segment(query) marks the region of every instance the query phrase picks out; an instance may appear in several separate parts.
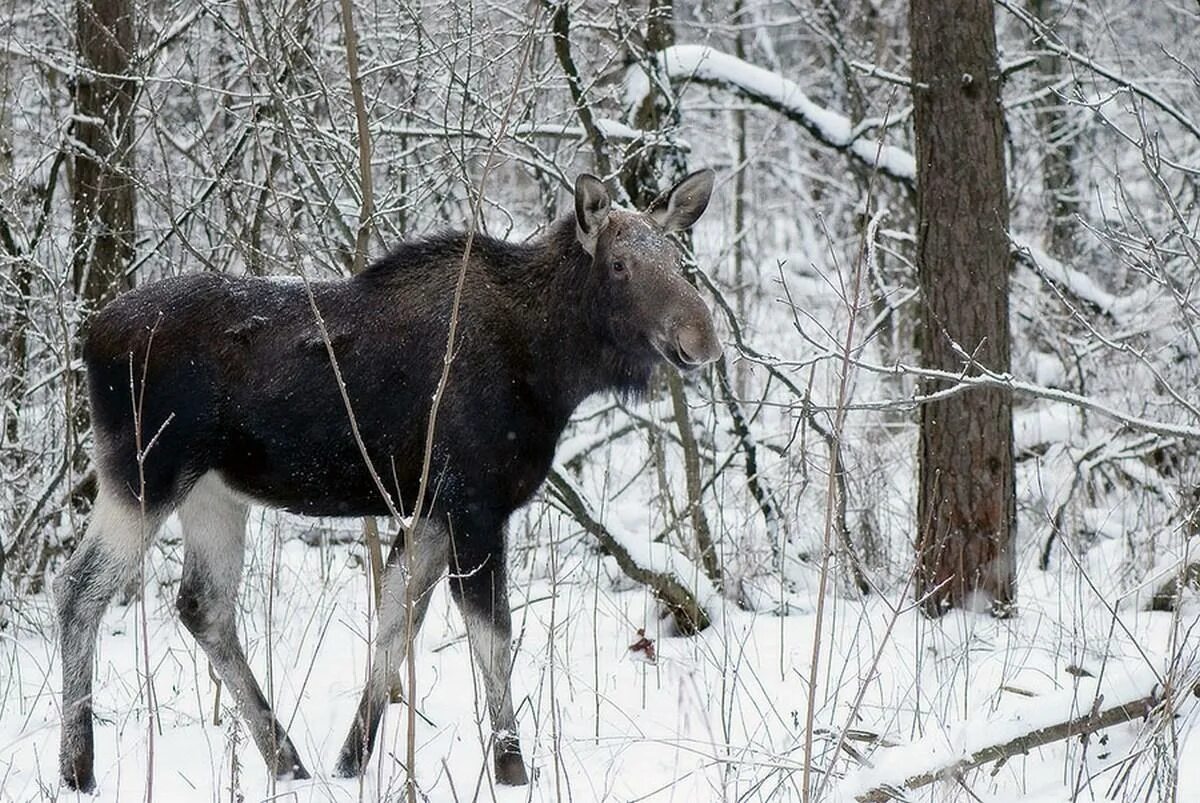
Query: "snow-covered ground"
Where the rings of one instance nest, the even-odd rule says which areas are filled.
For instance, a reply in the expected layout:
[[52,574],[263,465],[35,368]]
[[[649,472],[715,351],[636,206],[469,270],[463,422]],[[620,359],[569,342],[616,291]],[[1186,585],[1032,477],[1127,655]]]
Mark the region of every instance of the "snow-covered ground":
[[[436,594],[417,648],[417,779],[426,800],[447,800],[800,800],[808,684],[812,658],[816,600],[810,596],[785,617],[724,607],[709,630],[695,638],[672,637],[645,590],[628,586],[604,558],[563,542],[535,560],[515,561],[511,599],[518,642],[513,685],[531,785],[525,789],[493,788],[488,778],[481,692],[471,671],[462,624],[443,584]],[[206,659],[174,615],[173,599],[179,573],[178,531],[172,523],[148,559],[142,640],[142,601],[111,608],[102,625],[95,687],[97,800],[118,801],[152,800],[398,800],[404,787],[405,708],[392,705],[370,770],[361,783],[329,776],[365,673],[369,588],[357,545],[306,545],[307,521],[256,510],[242,601],[242,628],[252,665],[315,777],[305,782],[274,782],[223,693],[218,704]],[[1099,688],[1107,705],[1148,694],[1168,675],[1167,654],[1195,655],[1197,605],[1189,601],[1181,614],[1147,613],[1119,597],[1105,565],[1120,549],[1101,544],[1078,567],[1068,559],[1048,574],[1032,568],[1033,549],[1022,550],[1020,615],[1006,621],[958,611],[935,623],[916,613],[904,589],[863,601],[830,596],[822,632],[813,746],[813,799],[847,801],[880,782],[895,782],[1035,727],[1056,723],[1092,708]],[[992,764],[911,794],[912,800],[1131,800],[1151,777],[1166,792],[1177,767],[1179,801],[1200,799],[1196,708],[1185,702],[1174,721],[1118,725],[1087,741],[1061,741],[1010,760],[994,772]],[[21,801],[75,798],[57,782],[58,662],[51,602],[43,595],[25,600],[11,627],[0,638],[0,799]],[[641,627],[655,640],[656,662],[629,650]],[[149,645],[150,694],[144,680],[143,642]],[[1170,678],[1196,677],[1176,666]],[[354,523],[332,522],[346,535]]]

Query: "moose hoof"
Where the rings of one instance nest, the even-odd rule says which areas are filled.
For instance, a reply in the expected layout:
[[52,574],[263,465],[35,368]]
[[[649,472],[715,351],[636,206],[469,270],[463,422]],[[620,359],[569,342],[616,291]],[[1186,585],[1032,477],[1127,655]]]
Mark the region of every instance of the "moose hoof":
[[357,778],[361,773],[361,763],[359,757],[348,751],[343,751],[338,760],[335,766],[334,773],[335,777],[347,779]]
[[96,791],[96,785],[94,777],[89,774],[84,776],[64,774],[62,778],[63,783],[68,789],[82,793],[90,794]]
[[89,794],[94,792],[96,788],[95,778],[89,761],[86,767],[81,765],[85,762],[78,759],[74,761],[64,760],[61,767],[62,782],[68,789]]
[[311,776],[299,758],[289,740],[275,755],[274,764],[274,774],[277,781],[302,780],[309,780]]
[[528,776],[520,753],[502,752],[495,757],[495,777],[498,784],[513,786],[522,786],[528,784]]

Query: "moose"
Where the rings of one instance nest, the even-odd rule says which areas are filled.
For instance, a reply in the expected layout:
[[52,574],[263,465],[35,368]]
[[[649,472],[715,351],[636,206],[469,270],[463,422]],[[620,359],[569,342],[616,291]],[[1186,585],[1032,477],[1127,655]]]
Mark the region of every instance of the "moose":
[[[93,657],[100,619],[114,593],[134,580],[155,533],[173,511],[181,521],[184,555],[177,605],[180,617],[232,694],[269,770],[282,779],[311,777],[248,667],[234,624],[249,502],[326,517],[387,515],[394,503],[421,511],[419,521],[400,529],[385,564],[371,671],[334,771],[341,778],[360,775],[369,759],[394,672],[427,608],[431,590],[445,573],[467,628],[470,651],[486,692],[495,779],[505,785],[527,784],[511,693],[511,616],[506,592],[505,525],[511,514],[528,502],[550,471],[558,439],[579,403],[596,392],[645,393],[658,364],[690,370],[720,358],[721,350],[709,309],[681,271],[681,250],[669,234],[690,228],[708,206],[715,175],[707,170],[689,174],[644,212],[616,208],[603,182],[585,173],[574,184],[574,210],[522,244],[455,231],[405,243],[355,276],[309,283],[204,272],[171,277],[124,293],[92,318],[84,345],[99,488],[86,533],[54,583],[62,652],[61,776],[68,788],[94,790],[92,703]],[[432,438],[428,437],[433,399],[442,386]]]

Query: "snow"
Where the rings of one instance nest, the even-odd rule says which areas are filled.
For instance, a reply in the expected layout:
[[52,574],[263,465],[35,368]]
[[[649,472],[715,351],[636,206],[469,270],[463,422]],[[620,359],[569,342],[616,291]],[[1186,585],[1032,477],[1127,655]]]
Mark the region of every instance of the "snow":
[[[980,378],[1016,392],[1018,612],[1005,622],[962,610],[929,622],[914,609],[911,589],[916,511],[916,370],[894,372],[914,355],[910,219],[900,213],[878,235],[903,247],[874,265],[896,308],[894,342],[864,341],[852,398],[885,400],[885,410],[850,411],[842,441],[849,525],[877,593],[852,597],[839,554],[825,600],[816,598],[830,456],[798,402],[758,365],[728,350],[758,448],[758,478],[771,488],[784,526],[773,532],[746,493],[743,458],[707,383],[688,379],[703,462],[705,512],[717,539],[727,585],[718,594],[693,558],[684,477],[669,403],[603,401],[594,426],[575,424],[558,460],[586,455],[576,481],[606,527],[637,563],[675,576],[706,608],[714,625],[694,638],[679,638],[658,604],[567,518],[539,500],[511,526],[511,597],[516,633],[514,688],[531,787],[491,788],[484,707],[459,616],[444,586],[437,588],[416,652],[416,767],[421,800],[799,801],[803,767],[813,768],[815,802],[850,800],[875,784],[946,766],[980,748],[1116,700],[1139,698],[1164,679],[1188,691],[1200,652],[1200,594],[1188,590],[1176,614],[1147,612],[1154,590],[1198,554],[1186,522],[1200,430],[1189,406],[1195,394],[1194,308],[1172,298],[1169,276],[1186,292],[1195,267],[1178,251],[1189,232],[1170,213],[1195,216],[1171,177],[1171,159],[1187,160],[1170,128],[1106,84],[1072,89],[1082,150],[1078,178],[1087,200],[1076,248],[1051,255],[1038,244],[1047,219],[1038,194],[1044,150],[1030,144],[1029,72],[1009,76],[1014,230],[1013,248],[1022,254],[1014,305],[1013,375]],[[330,777],[365,674],[372,630],[370,589],[356,522],[313,522],[255,510],[238,621],[251,663],[315,779],[276,784],[174,610],[182,556],[174,523],[149,554],[144,602],[109,610],[96,659],[98,800],[399,800],[407,777],[405,705],[391,706],[371,768],[361,783]],[[818,421],[826,421],[837,378],[832,361],[812,362],[824,342],[836,354],[852,312],[844,303],[869,208],[854,185],[809,162],[804,142],[873,166],[910,189],[917,173],[906,122],[884,128],[838,112],[828,69],[767,70],[708,46],[680,45],[661,54],[662,72],[732,101],[768,103],[777,113],[749,121],[747,135],[748,225],[733,232],[726,192],[695,233],[699,259],[726,291],[732,243],[742,241],[749,261],[739,334],[811,397]],[[552,198],[521,190],[534,170],[570,177],[593,157],[560,80],[523,106],[510,143],[488,140],[512,70],[498,60],[468,83],[447,63],[445,89],[416,97],[386,74],[409,62],[377,62],[376,166],[409,179],[377,183],[381,230],[427,231],[463,214],[472,196],[464,182],[493,143],[509,165],[484,190],[491,221],[532,232]],[[242,146],[223,117],[253,121],[253,109],[187,69],[166,82],[146,73],[145,100],[170,148],[141,148],[137,164],[145,186],[179,189],[140,196],[138,278],[195,269],[192,248],[222,272],[243,269],[238,217],[194,203]],[[1088,741],[1065,740],[909,794],[910,801],[1200,800],[1196,704],[1186,701],[1175,717],[1123,723]],[[57,781],[59,661],[52,602],[45,593],[13,600],[0,627],[0,801],[75,800]],[[340,236],[330,216],[357,219],[356,194],[324,157],[346,142],[329,108],[297,115],[262,130],[299,129],[299,156],[277,176],[282,203],[265,207],[263,252],[298,255],[283,269],[335,276]],[[46,470],[66,442],[34,405],[68,405],[53,354],[31,361],[19,476],[5,455],[0,494],[56,500]],[[15,84],[13,186],[46,187],[70,109],[53,107],[35,69]],[[57,313],[71,222],[57,203],[38,254],[33,309]],[[728,103],[684,110],[693,167],[729,161]],[[590,37],[606,33],[580,18],[575,40],[597,113],[609,102],[610,55]],[[767,65],[825,63],[797,51],[812,32],[776,39],[771,26],[749,26],[747,48]],[[247,157],[221,189],[229,210],[252,209],[265,165]],[[68,46],[22,45],[19,31],[7,51],[49,75],[73,72]],[[314,74],[344,76],[340,39],[316,27]],[[64,327],[35,331],[30,356],[63,351],[79,315],[68,304]],[[663,137],[602,116],[595,125],[615,142]],[[649,95],[651,78],[634,66],[624,87],[631,106]],[[1156,150],[1115,148],[1103,121],[1120,126]],[[164,18],[159,43],[207,14],[186,9],[176,23]],[[364,20],[385,58],[396,31]],[[462,144],[461,177],[435,154]],[[1161,158],[1164,193],[1138,171]],[[884,96],[870,81],[867,114],[880,114]],[[658,659],[629,651],[644,630]],[[478,41],[514,42],[501,25]],[[1036,564],[1052,530],[1049,570]],[[49,524],[45,536],[61,540],[71,527]],[[852,728],[875,737],[841,742]],[[1146,80],[1171,85],[1155,67]],[[465,113],[446,122],[444,104]]]
[[874,767],[855,773],[845,781],[840,791],[850,798],[885,784],[898,785],[906,779],[946,770],[987,748],[1004,744],[1042,729],[1084,716],[1094,710],[1101,711],[1138,700],[1161,690],[1158,674],[1150,667],[1143,665],[1109,667],[1103,678],[1079,677],[1070,688],[1009,702],[1000,710],[990,710],[990,705],[981,705],[976,715],[958,722],[937,727],[923,737],[905,745],[881,751],[882,757]]
[[[654,541],[638,524],[638,513],[630,508],[622,508],[628,515],[624,518],[610,515],[601,521],[617,543],[626,550],[637,565],[657,573],[673,575],[681,584],[691,592],[700,606],[707,610],[714,609],[720,600],[720,595],[697,564],[668,543]],[[564,469],[560,469],[560,474],[565,478],[570,474]],[[586,494],[580,493],[581,498],[586,498]]]
[[[814,755],[818,768],[830,760],[836,735],[848,727],[874,732],[896,748],[855,747],[873,766],[860,769],[841,752],[838,771],[813,799],[847,800],[879,780],[912,774],[1090,707],[1098,693],[1107,703],[1148,693],[1174,638],[1194,639],[1195,609],[1180,617],[1125,610],[1120,627],[1069,567],[1045,574],[1023,569],[1021,615],[1007,622],[959,611],[932,623],[911,608],[903,589],[862,601],[832,596],[820,631],[811,612],[783,617],[746,611],[709,595],[715,625],[695,638],[670,637],[646,589],[608,584],[594,554],[567,551],[558,573],[545,574],[536,562],[514,568],[511,593],[516,641],[514,688],[521,737],[533,783],[526,789],[489,788],[485,718],[458,616],[443,584],[436,592],[416,650],[418,708],[416,766],[422,793],[427,800],[798,800],[812,640],[819,631],[825,657],[819,670]],[[174,616],[173,599],[179,576],[178,532],[172,523],[148,562],[145,603],[154,704],[142,693],[141,603],[111,609],[103,622],[97,661],[97,801],[143,800],[151,772],[154,799],[343,801],[399,799],[405,779],[405,707],[390,706],[375,757],[363,782],[330,777],[366,668],[369,586],[356,545],[307,546],[298,535],[308,522],[265,510],[254,515],[240,622],[251,663],[315,777],[310,781],[273,782],[230,705],[227,690],[221,697],[222,722],[213,725],[214,690],[205,658]],[[0,639],[0,800],[37,800],[57,794],[58,662],[50,600],[44,594],[29,599],[17,628]],[[1056,743],[1012,760],[993,776],[988,766],[963,777],[985,799],[1069,800],[1077,767],[1108,783],[1115,760],[1128,755],[1134,765],[1151,722],[1113,727],[1104,750],[1081,751],[1076,741]],[[605,521],[641,559],[659,561],[663,551],[646,546],[636,508],[606,510]],[[640,628],[656,643],[656,663],[629,652]],[[1187,708],[1178,728],[1181,752],[1198,749]],[[1180,800],[1200,796],[1200,774],[1181,775]],[[933,801],[956,787],[948,780],[910,798]],[[1080,678],[1065,671],[1068,664],[1081,665],[1101,679]],[[1099,593],[1116,597],[1102,575],[1095,575]]]
[[1066,369],[1061,360],[1056,355],[1031,349],[1024,354],[1023,358],[1027,366],[1027,374],[1035,385],[1050,387],[1063,387],[1068,379]]
[[[835,148],[847,150],[861,160],[899,178],[915,182],[916,166],[914,157],[906,150],[857,135],[849,118],[812,102],[797,82],[708,46],[696,45],[677,45],[662,50],[658,57],[661,68],[672,78],[690,78],[733,85],[752,96],[784,110],[801,121],[815,136]],[[626,78],[625,102],[629,108],[637,107],[650,91],[650,79],[638,65],[629,68]]]
[[[676,45],[664,49],[657,56],[659,66],[670,78],[720,83],[735,87],[749,96],[785,112],[827,145],[850,153],[860,160],[898,179],[916,184],[916,159],[909,150],[862,136],[847,116],[813,102],[796,81],[706,45]],[[1114,319],[1122,320],[1147,307],[1152,298],[1151,289],[1144,288],[1123,296],[1108,291],[1086,273],[1053,257],[1027,237],[1013,235],[1012,244],[1043,277],[1063,287],[1071,296],[1086,301]],[[652,89],[650,79],[642,67],[635,64],[628,68],[625,81],[625,101],[627,108],[637,108]]]
[[1078,408],[1064,403],[1046,403],[1036,405],[1030,409],[1015,412],[1013,423],[1015,452],[1019,454],[1036,447],[1051,443],[1070,443],[1082,430],[1082,418]]
[[[533,783],[526,789],[491,788],[485,713],[458,614],[443,585],[436,591],[416,652],[416,776],[423,800],[799,800],[803,766],[814,768],[814,801],[848,801],[874,785],[945,767],[981,748],[1077,715],[1102,695],[1106,705],[1147,694],[1162,676],[1185,688],[1193,668],[1170,667],[1170,659],[1195,660],[1200,599],[1187,593],[1178,615],[1146,612],[1154,588],[1190,553],[1177,548],[1179,524],[1148,517],[1146,498],[1090,478],[1075,488],[1076,462],[1105,460],[1108,467],[1173,503],[1180,491],[1129,445],[1140,427],[1194,440],[1200,431],[1089,384],[1086,399],[1071,394],[1078,365],[1032,348],[1013,357],[1035,384],[991,377],[1020,390],[1014,432],[1019,453],[1018,612],[1010,621],[958,610],[933,623],[914,610],[911,593],[914,454],[911,419],[895,416],[882,436],[877,414],[848,416],[845,449],[855,539],[870,513],[877,553],[870,574],[880,592],[858,600],[836,580],[818,622],[814,561],[821,547],[825,450],[782,412],[751,408],[761,475],[778,495],[788,541],[772,536],[742,490],[738,457],[722,417],[699,431],[724,473],[704,493],[730,585],[721,595],[689,556],[678,451],[668,441],[658,464],[626,444],[606,445],[622,412],[611,402],[594,412],[605,424],[575,429],[559,450],[560,462],[587,453],[580,486],[613,536],[641,566],[672,574],[705,605],[714,625],[694,638],[678,638],[649,591],[630,581],[569,521],[539,502],[513,524],[510,595],[516,634],[514,686],[520,734]],[[405,705],[390,706],[370,772],[361,782],[333,779],[330,773],[364,679],[371,630],[369,586],[354,523],[322,522],[347,537],[314,539],[312,523],[270,512],[255,512],[240,623],[251,665],[288,727],[314,780],[274,782],[223,691],[219,705],[204,655],[176,620],[173,601],[180,575],[178,533],[172,526],[149,556],[143,630],[141,602],[108,611],[97,656],[97,800],[397,800],[407,779]],[[1167,737],[1158,718],[1115,726],[1088,743],[1068,739],[974,771],[937,783],[909,795],[910,800],[1126,800],[1117,778],[1159,772],[1152,756],[1176,750],[1177,800],[1200,799],[1196,709],[1183,706]],[[0,642],[0,800],[70,799],[57,779],[59,666],[51,601],[43,594],[22,600]],[[661,66],[674,77],[730,86],[780,109],[824,142],[911,184],[916,174],[912,153],[859,135],[847,117],[812,101],[798,82],[701,45],[668,48]],[[762,220],[777,235],[768,252],[786,263],[764,275],[786,277],[813,324],[837,335],[843,299],[824,235],[808,216]],[[1022,239],[1014,240],[1046,282],[1029,282],[1044,296],[1047,283],[1126,326],[1166,292],[1157,287],[1124,295]],[[758,303],[742,322],[749,341],[798,364],[813,354],[785,317]],[[854,376],[856,395],[902,400],[907,391],[887,369]],[[1052,514],[1066,511],[1048,572],[1035,568]],[[627,100],[635,104],[650,91],[646,75],[636,68],[628,75]],[[581,136],[580,129],[532,122],[519,133]],[[613,139],[645,136],[617,121],[601,118],[596,124]],[[700,226],[701,254],[720,254],[728,242]],[[630,651],[641,630],[654,642],[657,661]],[[649,402],[636,413],[660,425],[672,415]],[[811,380],[815,397],[831,397],[824,369]],[[816,729],[807,755],[805,720],[811,701]],[[841,743],[851,729],[875,734],[874,740]],[[1160,531],[1153,555],[1137,540]],[[770,551],[777,544],[785,553],[777,574]],[[1129,562],[1145,558],[1150,573],[1131,572]],[[888,238],[912,241],[911,232],[883,231]],[[817,696],[806,696],[815,671]],[[150,696],[142,674],[151,665]]]

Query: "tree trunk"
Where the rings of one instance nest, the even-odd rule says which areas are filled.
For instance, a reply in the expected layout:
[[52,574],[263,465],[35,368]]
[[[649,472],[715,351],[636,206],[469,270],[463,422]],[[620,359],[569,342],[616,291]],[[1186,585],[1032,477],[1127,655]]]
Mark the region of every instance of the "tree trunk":
[[[4,304],[0,315],[0,342],[5,360],[0,380],[0,453],[6,456],[11,448],[13,456],[18,456],[19,410],[25,389],[27,308],[32,272],[29,261],[20,259],[21,254],[7,220],[0,218],[0,247],[12,263],[11,271],[5,279],[11,290],[1,291]],[[17,209],[13,181],[13,143],[12,104],[17,95],[11,79],[12,63],[9,54],[0,54],[0,209]],[[2,568],[2,550],[0,550],[0,568]]]
[[76,29],[79,64],[75,92],[75,137],[78,143],[74,158],[72,267],[75,291],[91,310],[97,309],[130,284],[125,272],[133,255],[134,237],[133,129],[131,117],[135,86],[127,72],[133,52],[133,0],[76,0]]
[[[910,13],[914,114],[917,148],[918,270],[923,299],[921,342],[923,366],[978,374],[978,366],[997,372],[1009,371],[1008,294],[1010,259],[1002,113],[991,0],[911,0]],[[989,387],[922,406],[919,443],[918,555],[917,592],[927,613],[937,616],[953,607],[985,608],[1002,615],[1008,611],[1015,597],[1014,560],[1011,544],[1015,513],[1011,390]],[[943,389],[944,383],[933,382],[923,388],[928,394]]]
[[[640,130],[657,132],[667,140],[664,144],[648,147],[631,142],[625,153],[621,171],[621,182],[634,208],[645,209],[658,197],[660,186],[671,186],[688,172],[686,156],[676,143],[679,121],[679,110],[674,95],[651,90],[638,108],[629,110],[632,124]],[[655,82],[654,73],[661,72],[655,55],[676,43],[673,0],[649,0],[646,12],[643,60],[645,69],[650,73],[652,85],[671,86],[664,71]]]
[[[1081,205],[1079,190],[1080,181],[1075,164],[1077,137],[1070,108],[1057,93],[1051,93],[1038,100],[1035,117],[1043,141],[1044,154],[1042,165],[1044,203],[1049,217],[1049,232],[1048,245],[1051,253],[1067,257],[1075,253],[1075,244]],[[1066,40],[1066,24],[1062,18],[1064,11],[1055,0],[1029,0],[1028,6],[1031,13]],[[1042,80],[1048,83],[1057,81],[1069,75],[1061,57],[1049,51],[1038,59]]]

